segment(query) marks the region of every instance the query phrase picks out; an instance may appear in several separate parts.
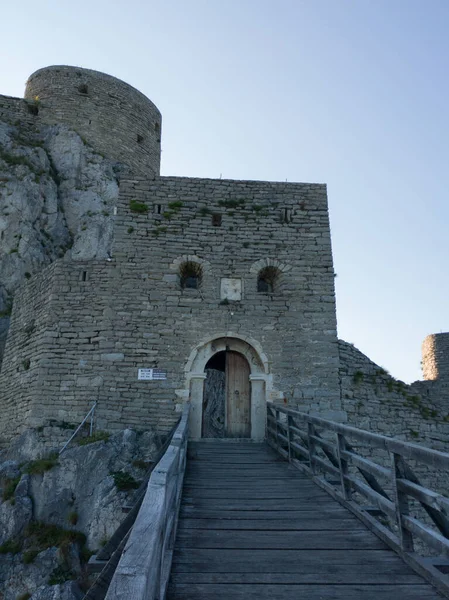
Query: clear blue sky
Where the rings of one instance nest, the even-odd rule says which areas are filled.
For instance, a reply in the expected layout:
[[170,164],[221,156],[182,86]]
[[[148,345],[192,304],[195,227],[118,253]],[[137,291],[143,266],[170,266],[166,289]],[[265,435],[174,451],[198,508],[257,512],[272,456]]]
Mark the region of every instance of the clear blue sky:
[[449,211],[446,192],[449,186],[449,0],[182,0],[77,0],[23,1],[2,5],[1,94],[22,96],[26,77],[38,68],[53,64],[76,65],[107,72],[133,84],[156,103],[163,114],[162,175],[173,175],[327,183],[337,281],[337,312],[339,336],[355,345],[397,377],[409,381],[420,378],[420,344],[427,333],[449,331],[448,299]]

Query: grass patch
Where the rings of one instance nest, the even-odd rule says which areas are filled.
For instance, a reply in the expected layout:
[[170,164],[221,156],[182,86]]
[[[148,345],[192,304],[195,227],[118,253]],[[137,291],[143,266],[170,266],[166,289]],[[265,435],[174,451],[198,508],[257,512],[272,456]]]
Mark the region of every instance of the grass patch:
[[149,465],[148,464],[146,461],[140,460],[134,460],[132,464],[135,467],[139,469],[146,470],[147,470]]
[[36,521],[29,524],[26,530],[26,537],[29,538],[31,549],[39,552],[52,547],[65,547],[73,543],[77,543],[83,546],[86,541],[86,536],[81,532],[73,530],[68,530],[56,525]]
[[23,552],[22,558],[22,562],[25,564],[29,564],[33,563],[39,552],[38,550],[26,550],[28,551]]
[[17,156],[10,153],[1,148],[0,149],[0,159],[9,165],[14,166],[19,166],[19,165],[28,167],[31,171],[35,172],[36,170],[35,166],[24,156]]
[[118,491],[126,491],[139,488],[140,483],[133,478],[129,473],[125,472],[114,472],[110,474],[113,476],[115,485]]
[[16,554],[20,552],[22,545],[20,541],[10,539],[6,541],[1,545],[0,546],[0,554],[7,554],[9,553]]
[[32,596],[29,592],[27,592],[23,594],[19,595],[16,600],[29,600]]
[[228,200],[220,200],[218,201],[218,205],[224,207],[228,209],[230,208],[233,209],[241,208],[245,205],[245,200],[243,199],[232,199]]
[[80,438],[76,441],[79,446],[83,446],[87,445],[101,441],[105,441],[106,442],[108,441],[110,437],[110,433],[103,431],[96,431],[92,436],[88,437]]
[[52,453],[46,457],[32,461],[28,462],[23,469],[24,473],[27,473],[33,475],[40,475],[58,465],[58,454]]
[[51,574],[47,584],[52,585],[62,584],[69,580],[73,580],[77,578],[77,574],[73,571],[66,565],[62,565],[55,568]]
[[418,432],[414,430],[410,430],[410,434],[412,438],[416,438],[415,439],[419,437],[419,433]]
[[144,203],[138,201],[134,199],[130,201],[129,206],[130,210],[133,212],[139,213],[144,214],[142,213],[147,213],[149,210],[148,206]]
[[174,212],[179,212],[183,205],[183,202],[179,201],[169,202],[168,207],[169,209]]
[[4,480],[4,485],[2,497],[3,501],[7,501],[13,498],[15,490],[20,480],[21,476],[19,476],[15,478],[8,478]]
[[85,546],[84,545],[80,552],[80,557],[81,563],[86,564],[89,562],[90,557],[97,553],[95,552],[97,551],[90,550]]
[[130,226],[129,228],[128,226],[127,233],[130,234],[134,232],[134,227]]

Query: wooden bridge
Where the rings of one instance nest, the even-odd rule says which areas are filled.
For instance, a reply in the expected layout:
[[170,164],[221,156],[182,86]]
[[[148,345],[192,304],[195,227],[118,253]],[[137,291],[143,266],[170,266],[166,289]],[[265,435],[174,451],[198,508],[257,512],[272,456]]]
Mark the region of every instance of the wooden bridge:
[[426,600],[449,597],[449,521],[446,515],[449,500],[443,495],[423,486],[417,476],[426,477],[432,471],[444,477],[449,468],[449,455],[296,412],[279,406],[268,405],[267,443],[208,441],[187,443],[188,409],[183,415],[170,445],[152,474],[135,522],[123,528],[121,539],[113,541],[102,573],[85,598],[115,600],[212,600],[243,599],[374,600]]

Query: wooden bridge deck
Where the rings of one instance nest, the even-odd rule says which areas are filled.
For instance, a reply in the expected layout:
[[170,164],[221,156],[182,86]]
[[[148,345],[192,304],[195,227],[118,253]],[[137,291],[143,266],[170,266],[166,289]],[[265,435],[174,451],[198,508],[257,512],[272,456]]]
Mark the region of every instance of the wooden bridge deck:
[[294,599],[323,600],[436,600],[442,597],[348,511],[264,444],[220,442],[189,443],[189,455],[167,600]]

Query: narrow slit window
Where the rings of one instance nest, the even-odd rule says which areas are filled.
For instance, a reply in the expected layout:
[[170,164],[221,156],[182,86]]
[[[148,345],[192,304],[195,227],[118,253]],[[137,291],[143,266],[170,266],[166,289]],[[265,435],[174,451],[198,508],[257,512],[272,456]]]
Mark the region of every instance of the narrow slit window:
[[78,91],[81,93],[79,94],[87,95],[88,93],[88,88],[87,84],[82,84],[78,86]]
[[212,217],[212,226],[217,227],[221,226],[222,222],[222,215],[218,214],[213,214]]

